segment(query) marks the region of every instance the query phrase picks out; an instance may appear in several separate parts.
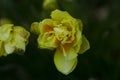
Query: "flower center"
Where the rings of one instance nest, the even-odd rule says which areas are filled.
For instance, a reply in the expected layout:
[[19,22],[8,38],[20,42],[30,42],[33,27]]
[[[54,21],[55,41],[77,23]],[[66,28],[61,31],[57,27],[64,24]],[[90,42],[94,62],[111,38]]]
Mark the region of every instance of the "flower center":
[[72,42],[71,39],[72,34],[70,30],[69,32],[69,30],[66,26],[58,25],[58,26],[54,28],[55,35],[57,39],[62,43],[60,44],[71,43]]

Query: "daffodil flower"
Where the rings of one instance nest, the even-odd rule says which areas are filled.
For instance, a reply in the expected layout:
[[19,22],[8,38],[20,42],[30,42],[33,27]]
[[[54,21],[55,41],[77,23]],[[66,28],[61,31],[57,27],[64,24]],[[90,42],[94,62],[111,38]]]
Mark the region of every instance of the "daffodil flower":
[[39,22],[34,22],[31,26],[31,32],[35,33],[35,34],[39,35],[38,40],[37,38],[38,43],[38,47],[42,49],[47,49],[52,50],[56,49],[56,51],[54,55],[54,63],[57,69],[57,70],[66,75],[72,72],[75,68],[77,64],[77,59],[78,53],[82,54],[83,53],[90,48],[89,43],[85,36],[82,34],[83,26],[81,20],[74,18],[67,12],[66,11],[54,10],[51,14],[51,19],[44,19],[43,21]]
[[24,27],[19,26],[15,26],[12,24],[3,24],[5,25],[1,25],[0,28],[0,56],[5,56],[12,53],[17,52],[22,52],[20,51],[24,52],[25,50],[25,46],[26,46],[28,42],[28,38],[30,34],[28,34],[30,33],[23,28]]

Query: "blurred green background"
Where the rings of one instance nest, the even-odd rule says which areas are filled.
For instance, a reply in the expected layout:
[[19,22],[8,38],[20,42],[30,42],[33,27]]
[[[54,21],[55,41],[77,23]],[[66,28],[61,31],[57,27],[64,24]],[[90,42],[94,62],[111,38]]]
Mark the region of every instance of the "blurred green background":
[[[62,74],[57,71],[54,65],[53,60],[54,51],[44,50],[38,49],[37,46],[37,36],[31,33],[30,40],[25,52],[24,55],[13,54],[9,55],[6,57],[0,57],[0,80],[120,80],[120,0],[57,0],[57,7],[54,7],[63,10],[64,10],[68,12],[74,17],[82,20],[84,27],[84,28],[83,32],[89,41],[90,43],[91,49],[86,52],[85,53],[78,56],[78,63],[76,68],[73,72],[66,76]],[[42,19],[50,17],[49,15],[50,13],[54,8],[48,9],[47,7],[47,9],[42,6],[43,2],[43,0],[0,0],[0,20],[4,19],[5,18],[10,19],[13,24],[23,26],[29,31],[31,23],[37,21],[37,22],[42,20]]]

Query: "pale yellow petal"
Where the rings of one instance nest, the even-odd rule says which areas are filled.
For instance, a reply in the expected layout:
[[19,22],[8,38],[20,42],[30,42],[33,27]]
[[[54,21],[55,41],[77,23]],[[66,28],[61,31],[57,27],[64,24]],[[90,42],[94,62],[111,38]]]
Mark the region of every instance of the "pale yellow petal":
[[15,26],[17,27],[14,27],[13,32],[13,39],[11,41],[13,45],[14,43],[14,46],[17,52],[18,51],[25,51],[25,48],[28,42],[29,35],[30,35],[28,31],[23,28],[19,26]]
[[76,23],[76,34],[75,35],[76,39],[76,43],[73,45],[75,45],[79,43],[81,46],[82,42],[81,40],[82,38],[82,30],[79,28],[81,28],[79,24],[80,23]]
[[51,14],[51,18],[54,20],[58,21],[62,21],[64,19],[72,19],[73,18],[69,13],[65,11],[61,11],[56,9],[57,10],[52,11]]
[[18,51],[23,51],[24,53],[26,45],[25,42],[26,41],[22,38],[20,38],[22,37],[16,34],[15,36],[14,34],[14,41],[13,39],[14,42],[13,43],[16,50],[14,51],[20,52]]
[[76,20],[75,24],[74,22],[75,30],[75,34],[74,35],[75,37],[72,43],[73,45],[73,47],[76,53],[77,53],[81,50],[80,49],[82,42],[82,22],[80,20]]
[[67,44],[63,45],[65,46],[61,45],[61,48],[58,49],[62,52],[59,53],[63,53],[63,56],[67,58],[66,59],[70,60],[76,58],[78,54],[77,53],[75,49],[74,50],[74,46],[73,48],[72,45]]
[[54,22],[50,19],[44,19],[43,21],[39,23],[39,24],[40,33],[44,33],[47,32],[52,31],[54,26],[53,25]]
[[10,36],[10,32],[11,34],[13,24],[5,24],[1,26],[0,27],[0,40],[8,40]]
[[73,48],[75,52],[75,53],[79,53],[81,46],[81,41],[82,40],[78,41],[78,45],[77,43]]
[[73,59],[68,60],[63,54],[64,53],[62,53],[58,50],[57,50],[54,56],[54,63],[57,69],[57,70],[66,75],[67,75],[72,72],[75,68],[77,64],[77,57]]
[[30,34],[26,29],[21,26],[14,26],[13,30],[15,31],[12,31],[16,34],[20,35],[21,37],[27,40],[29,38]]
[[81,54],[88,50],[90,47],[89,41],[87,39],[83,34],[82,39],[82,43],[79,53]]
[[46,33],[44,34],[40,34],[37,40],[38,42],[38,47],[44,49],[49,49],[53,50],[53,49],[57,48],[59,43],[54,35],[55,34],[50,33]]
[[13,42],[5,42],[4,45],[4,47],[6,54],[10,54],[14,52],[15,48],[14,49],[14,44],[11,43]]

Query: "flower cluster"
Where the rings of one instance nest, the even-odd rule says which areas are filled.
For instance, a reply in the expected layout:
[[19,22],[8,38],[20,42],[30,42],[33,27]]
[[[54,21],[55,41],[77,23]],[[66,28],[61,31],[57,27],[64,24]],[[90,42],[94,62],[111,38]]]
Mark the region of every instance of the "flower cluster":
[[38,40],[37,38],[38,43],[38,47],[42,49],[47,49],[52,50],[56,49],[54,56],[54,62],[57,69],[62,73],[66,75],[72,72],[75,68],[77,64],[77,59],[78,53],[82,54],[83,53],[90,48],[89,43],[85,36],[82,34],[83,26],[81,20],[74,18],[67,12],[66,11],[54,10],[51,14],[51,19],[44,19],[44,20],[40,22],[36,22],[32,23],[31,28],[31,32],[35,33],[35,34],[39,35]]
[[15,26],[12,24],[3,24],[5,25],[1,25],[0,28],[0,56],[5,56],[12,53],[17,52],[22,52],[20,51],[24,52],[25,50],[26,45],[28,44],[28,40],[30,33],[23,28],[24,27],[19,26]]

